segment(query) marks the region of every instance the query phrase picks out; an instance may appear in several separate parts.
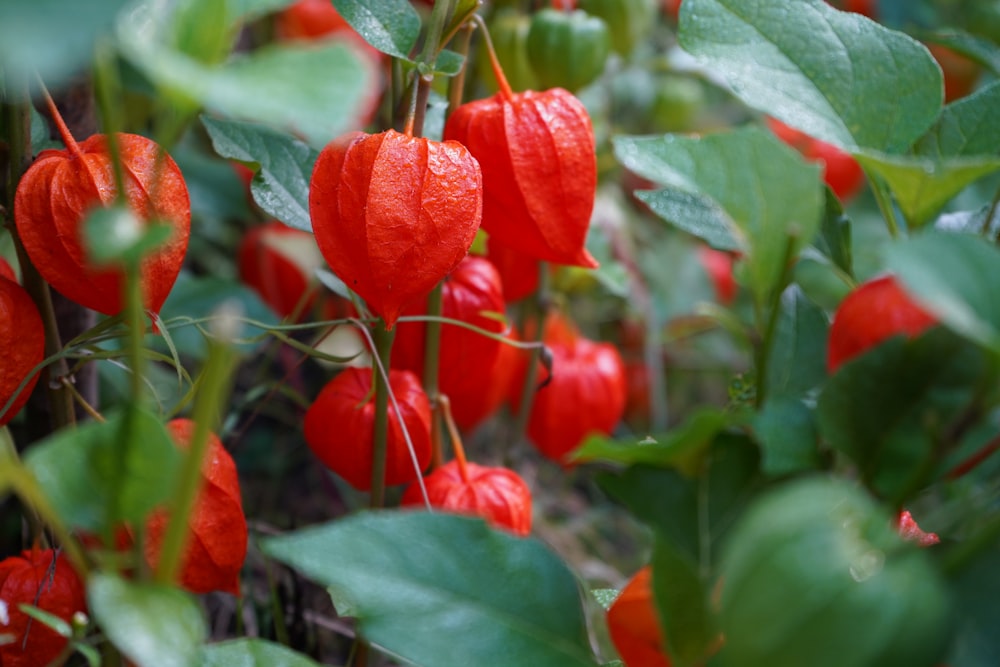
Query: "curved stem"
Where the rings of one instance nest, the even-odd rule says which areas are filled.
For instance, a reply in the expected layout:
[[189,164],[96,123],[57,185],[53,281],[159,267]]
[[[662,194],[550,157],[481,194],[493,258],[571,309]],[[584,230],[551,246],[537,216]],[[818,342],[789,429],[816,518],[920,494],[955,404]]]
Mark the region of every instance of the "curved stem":
[[[385,493],[385,477],[387,450],[389,388],[387,375],[390,364],[392,346],[395,335],[395,328],[386,330],[381,319],[375,326],[374,334],[375,352],[381,369],[373,368],[373,383],[375,391],[375,420],[373,430],[372,473],[370,507],[375,508],[384,507]],[[380,371],[386,368],[386,376]]]
[[534,297],[531,303],[533,307],[525,316],[524,327],[533,319],[536,326],[535,341],[539,345],[533,349],[530,355],[521,394],[521,399],[517,414],[514,435],[514,439],[520,439],[525,434],[535,393],[538,376],[538,367],[543,347],[545,318],[548,310],[550,276],[546,262],[539,262],[539,283]]
[[882,180],[877,181],[872,179],[872,190],[876,199],[877,204],[886,222],[890,235],[894,239],[899,238],[900,232],[890,197]]
[[498,85],[498,89],[506,101],[512,101],[514,94],[506,78],[498,59],[487,27],[484,20],[478,14],[474,16],[474,20],[482,31],[486,45],[492,69]]
[[[441,433],[441,412],[439,398],[439,377],[441,332],[442,324],[438,321],[429,321],[425,326],[425,336],[423,386],[432,407],[432,468],[439,467],[443,462],[443,457]],[[434,317],[441,317],[443,305],[443,280],[432,291],[428,298],[427,305],[427,314]]]
[[45,102],[54,123],[64,144],[74,157],[82,157],[83,153],[62,117],[56,105],[40,77],[38,82]]
[[451,438],[455,459],[457,463],[462,481],[468,485],[469,479],[467,467],[467,461],[462,443],[461,437],[452,415],[450,405],[450,401],[447,396],[441,395],[439,399],[440,406]]

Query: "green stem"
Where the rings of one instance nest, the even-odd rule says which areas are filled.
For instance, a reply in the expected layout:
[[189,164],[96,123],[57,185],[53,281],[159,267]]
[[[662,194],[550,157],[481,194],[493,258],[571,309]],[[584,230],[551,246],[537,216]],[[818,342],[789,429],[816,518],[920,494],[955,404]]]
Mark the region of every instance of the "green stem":
[[[464,97],[465,82],[468,65],[465,65],[458,74],[449,81],[448,99],[449,101],[445,116],[446,120],[452,111],[462,104]],[[467,64],[470,48],[472,35],[475,29],[475,23],[468,22],[460,29],[458,41],[454,50],[465,58]]]
[[[762,337],[758,345],[755,362],[756,370],[756,382],[757,386],[755,404],[759,408],[763,406],[768,390],[768,367],[773,346],[776,328],[781,312],[781,299],[786,287],[790,283],[792,270],[791,264],[795,253],[795,246],[798,236],[791,232],[787,238],[785,250],[782,260],[782,273],[779,281],[772,293]],[[764,315],[759,306],[756,310],[759,328]]]
[[[385,505],[385,477],[387,450],[389,387],[387,382],[390,365],[392,346],[395,335],[395,328],[386,330],[383,320],[379,320],[374,330],[375,353],[381,365],[381,369],[375,364],[373,376],[375,395],[375,421],[373,429],[372,477],[370,507],[379,509]],[[385,377],[381,371],[385,370]]]
[[123,125],[120,112],[122,95],[113,52],[107,43],[103,42],[96,49],[94,72],[94,88],[102,125],[112,164],[118,202],[124,205],[126,203],[124,167],[120,158],[120,148],[117,134]]
[[[519,440],[524,436],[530,415],[531,406],[535,395],[538,376],[538,368],[543,347],[539,346],[531,350],[527,370],[522,388],[521,399],[516,418],[513,440]],[[547,263],[539,261],[538,265],[539,283],[536,292],[525,315],[524,327],[534,320],[536,326],[535,337],[535,342],[541,343],[544,339],[544,326],[549,304],[550,276]]]
[[234,336],[222,335],[221,340],[209,336],[207,358],[199,383],[199,390],[192,417],[195,425],[172,499],[169,519],[155,575],[158,582],[174,583],[188,535],[188,524],[202,481],[201,471],[207,450],[211,426],[218,422],[225,400],[236,357],[231,341]]
[[[4,104],[2,108],[8,142],[9,166],[6,183],[6,205],[8,213],[12,215],[14,195],[21,177],[31,163],[30,110],[26,85],[18,86],[8,80],[8,91],[24,93],[16,97],[25,101],[12,104]],[[47,358],[59,355],[62,349],[61,338],[49,287],[30,260],[14,225],[10,223],[9,228],[15,247],[21,271],[23,285],[35,304],[42,319],[45,340],[44,351]],[[64,358],[60,358],[42,372],[41,382],[45,384],[54,430],[76,422],[72,396],[58,379],[69,375],[68,365]]]
[[454,8],[457,0],[439,0],[434,3],[428,23],[427,33],[419,61],[431,66],[435,61],[440,50],[444,46],[440,42],[446,23],[454,12]]
[[[425,338],[423,386],[432,407],[432,434],[439,437],[432,437],[433,446],[432,457],[432,467],[436,468],[443,464],[444,457],[441,445],[441,412],[438,399],[439,395],[439,376],[441,331],[442,325],[440,321],[428,321],[425,326]],[[443,305],[443,280],[432,291],[427,300],[427,314],[436,317],[441,317]]]
[[894,239],[899,238],[900,232],[891,200],[890,196],[883,181],[872,179],[872,190],[876,199],[877,204],[882,215],[886,222],[890,235]]

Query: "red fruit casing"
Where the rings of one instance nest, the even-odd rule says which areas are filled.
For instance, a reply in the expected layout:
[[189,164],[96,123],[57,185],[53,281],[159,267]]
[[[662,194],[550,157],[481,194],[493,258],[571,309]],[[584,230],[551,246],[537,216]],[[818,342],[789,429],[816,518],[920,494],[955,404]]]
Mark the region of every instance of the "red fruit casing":
[[887,275],[869,281],[859,286],[845,297],[835,313],[829,333],[827,367],[831,374],[847,361],[895,335],[916,336],[937,323],[937,319],[914,302],[905,292],[893,276]]
[[83,584],[65,557],[51,549],[43,550],[24,550],[20,556],[11,556],[0,562],[0,601],[5,607],[8,622],[0,624],[0,634],[11,635],[12,641],[0,644],[0,664],[4,667],[42,667],[54,661],[64,649],[68,640],[37,620],[33,620],[18,607],[22,604],[36,607],[69,623],[76,612],[86,612],[86,596]]
[[278,221],[272,221],[252,228],[244,235],[237,252],[237,262],[241,280],[250,287],[279,315],[286,318],[298,312],[298,321],[304,321],[312,310],[316,297],[315,270],[323,266],[323,260],[312,234],[289,227]]
[[622,590],[609,609],[606,616],[610,636],[626,667],[670,667],[671,662],[667,656],[651,586],[651,568],[647,566],[637,572]]
[[[44,358],[45,335],[42,320],[32,299],[20,285],[0,276],[0,349],[3,353],[0,357],[0,426],[7,424],[26,403],[40,375],[34,374],[24,387],[17,393],[20,385]],[[9,408],[3,408],[15,396]]]
[[[501,342],[459,326],[445,323],[441,325],[441,336],[439,354],[439,391],[449,397],[453,419],[459,426],[466,429],[472,428],[488,415],[489,407],[481,399],[491,383],[490,373],[500,352]],[[442,289],[442,317],[460,321],[499,334],[504,330],[503,321],[483,314],[490,312],[503,316],[505,308],[499,276],[492,264],[482,257],[467,256],[445,280]],[[411,371],[423,378],[426,337],[426,325],[422,323],[404,322],[398,324],[391,362],[395,368]],[[426,301],[417,301],[404,310],[404,315],[421,315],[426,313]]]
[[505,302],[512,303],[533,294],[538,288],[540,267],[539,260],[502,244],[491,238],[486,241],[486,259],[495,266],[500,276]]
[[[530,489],[521,477],[508,468],[482,466],[469,462],[453,460],[437,468],[423,480],[430,504],[434,508],[456,513],[483,517],[493,527],[505,529],[519,536],[530,534],[532,517]],[[419,483],[408,486],[401,500],[401,506],[425,506]],[[465,470],[464,475],[462,469],[463,462]]]
[[312,175],[309,198],[310,214],[317,243],[330,268],[368,304],[369,308],[391,328],[406,305],[424,296],[464,259],[479,227],[482,214],[482,180],[478,163],[464,146],[454,141],[436,142],[389,130],[375,135],[352,133],[332,142],[321,152]]
[[484,190],[483,227],[498,242],[534,258],[561,264],[594,268],[599,265],[584,247],[595,199],[597,178],[595,140],[589,115],[581,102],[566,90],[555,88],[541,92],[529,91],[518,93],[502,90],[492,97],[463,104],[448,118],[443,137],[464,143],[479,161],[482,169]]
[[[350,367],[343,370],[324,387],[306,413],[304,423],[304,436],[309,447],[326,467],[345,479],[354,489],[371,491],[373,439],[375,408],[371,369]],[[430,428],[430,404],[417,376],[408,371],[389,370],[389,384],[403,416],[403,421],[412,442],[419,470],[415,469],[401,426],[391,402],[389,406],[385,479],[385,485],[404,484],[415,480],[429,464],[431,455]]]
[[[237,469],[234,461],[217,436],[210,432],[207,452],[202,468],[202,484],[189,519],[190,532],[178,576],[180,585],[193,593],[220,591],[240,595],[239,575],[247,554],[248,542],[248,529],[243,511]],[[147,538],[144,549],[146,558],[152,568],[156,568],[170,516],[162,509],[153,512],[146,524]],[[175,419],[167,424],[167,428],[177,445],[184,450],[188,449],[196,424],[188,419]]]
[[[105,135],[95,135],[65,150],[46,150],[41,152],[18,184],[14,204],[15,221],[18,232],[31,261],[45,280],[68,299],[104,314],[115,315],[123,309],[124,271],[113,268],[94,269],[88,265],[82,237],[81,225],[91,209],[100,206],[112,206],[117,196],[114,173]],[[125,198],[132,211],[142,220],[156,219],[173,227],[170,238],[141,262],[141,277],[145,308],[158,313],[182,267],[190,233],[190,203],[187,188],[178,166],[156,143],[140,135],[118,133],[117,138],[124,172]]]
[[822,164],[824,182],[831,188],[838,198],[844,201],[851,199],[863,188],[865,177],[862,168],[852,156],[833,145],[814,138],[773,118],[768,118],[767,123],[772,132],[785,143],[794,148],[808,160]]

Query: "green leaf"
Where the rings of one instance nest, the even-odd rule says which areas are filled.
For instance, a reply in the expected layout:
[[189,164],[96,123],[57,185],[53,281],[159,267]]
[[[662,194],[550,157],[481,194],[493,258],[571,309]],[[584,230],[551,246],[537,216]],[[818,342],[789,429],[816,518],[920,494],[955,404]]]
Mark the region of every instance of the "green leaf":
[[145,410],[135,410],[135,440],[127,443],[120,440],[126,417],[121,413],[109,413],[105,423],[91,422],[73,429],[63,429],[31,447],[25,455],[25,464],[34,475],[59,516],[71,527],[96,532],[115,527],[121,522],[142,523],[149,511],[169,497],[180,463],[180,454],[159,418]]
[[652,559],[652,586],[667,647],[672,659],[671,665],[682,667],[704,664],[705,659],[714,652],[718,639],[718,635],[709,598],[712,584],[708,569],[699,569],[698,563],[687,555],[680,553],[668,540],[656,539]]
[[804,294],[800,287],[792,284],[781,296],[779,314],[766,370],[768,379],[767,388],[769,397],[798,397],[822,383],[826,378],[826,351],[829,325],[826,314]]
[[262,550],[268,555],[299,570],[306,577],[336,590],[353,604],[362,636],[410,663],[439,667],[551,665],[595,665],[587,642],[579,590],[573,576],[563,563],[539,542],[491,530],[481,520],[421,512],[382,511],[377,513],[363,512],[325,525],[262,541]]
[[198,663],[199,667],[318,667],[318,664],[303,655],[281,645],[261,639],[249,639],[245,638],[207,645],[202,648]]
[[312,232],[308,200],[309,186],[313,167],[319,152],[289,135],[252,123],[219,119],[203,116],[201,120],[212,141],[213,148],[221,157],[260,164],[260,170],[253,179],[251,189],[255,202],[268,214],[292,227]]
[[945,107],[936,123],[914,148],[917,154],[930,157],[977,156],[989,155],[994,157],[1000,150],[1000,124],[994,112],[1000,102],[1000,82],[995,82]]
[[[210,323],[204,320],[215,315],[220,304],[227,302],[239,304],[242,316],[266,327],[278,324],[279,319],[253,290],[231,279],[212,276],[194,276],[182,271],[160,313],[162,319],[171,326],[170,330],[174,343],[182,356],[196,360],[204,360],[208,350],[204,334],[190,322],[197,321],[202,328],[207,328]],[[243,341],[236,345],[242,351],[248,353],[256,349],[263,342],[251,339],[263,333],[264,329],[247,323],[243,331]],[[154,345],[166,347],[161,340],[153,338]]]
[[814,242],[815,247],[829,259],[831,263],[848,277],[853,276],[852,238],[850,221],[844,213],[841,201],[828,189],[826,195],[826,207],[819,233]]
[[[959,572],[954,580],[952,588],[955,597],[959,620],[951,653],[945,663],[952,667],[977,667],[981,665],[1000,664],[1000,645],[995,640],[994,630],[1000,623],[1000,578],[994,576],[1000,566],[1000,541],[994,539],[992,545]],[[998,520],[995,514],[992,520]]]
[[616,440],[598,435],[590,435],[581,447],[573,453],[571,459],[579,462],[602,461],[620,463],[628,465],[641,464],[676,467],[686,470],[691,470],[696,467],[702,455],[718,433],[735,422],[736,418],[733,414],[710,408],[703,408],[696,411],[682,424],[665,434],[647,437],[641,440],[635,438]]
[[943,208],[946,203],[970,184],[983,177],[1000,169],[1000,157],[945,157],[934,159],[918,156],[896,156],[867,150],[854,154],[857,160],[867,172],[880,176],[890,188],[900,209],[911,227],[917,228],[926,225]]
[[912,38],[853,13],[839,12],[820,0],[684,0],[680,18],[680,45],[727,81],[735,95],[750,106],[808,134],[852,152],[860,146],[895,154],[906,150],[935,121],[941,107],[943,92],[941,71],[925,47]]
[[742,249],[740,244],[734,237],[735,224],[725,211],[709,197],[681,190],[669,189],[662,189],[653,191],[636,191],[636,197],[647,205],[656,215],[680,229],[706,241],[709,245],[717,249],[731,251],[738,251]]
[[996,351],[1000,351],[1000,292],[996,289],[1000,282],[1000,252],[995,245],[981,238],[965,234],[943,233],[934,231],[891,246],[888,250],[887,262],[889,267],[898,274],[918,302],[937,316],[954,331]]
[[92,58],[95,41],[101,36],[111,32],[116,17],[128,0],[91,0],[87,2],[65,2],[61,0],[43,0],[24,2],[8,0],[0,3],[0,61],[8,82],[20,79],[33,82],[36,70],[49,87],[59,86],[71,75],[87,68]]
[[170,47],[171,37],[164,27],[171,21],[170,5],[140,6],[119,23],[118,34],[124,54],[152,80],[182,111],[193,111],[200,105],[217,114],[267,124],[303,136],[312,146],[321,147],[346,130],[359,126],[377,74],[350,46],[329,42],[320,44],[296,43],[267,46],[247,54],[238,55],[219,65],[205,65]]
[[170,28],[171,32],[171,47],[203,64],[216,64],[222,61],[230,51],[237,34],[230,10],[229,0],[175,0]]
[[754,420],[753,425],[755,438],[762,448],[762,469],[765,474],[772,476],[781,476],[818,468],[821,464],[818,448],[818,434],[813,410],[801,400],[789,397],[768,399]]
[[[977,36],[949,26],[926,31],[919,31],[916,36],[923,41],[942,45],[968,57],[984,66],[995,74],[1000,74],[1000,49],[994,41],[985,37]],[[995,15],[997,9],[982,5],[986,12]],[[979,2],[966,6],[971,9]]]
[[636,465],[619,475],[601,474],[599,483],[610,495],[626,505],[638,519],[653,528],[661,538],[705,569],[717,559],[717,546],[750,497],[756,492],[762,480],[758,470],[759,457],[757,449],[750,441],[740,436],[720,435],[704,458],[696,477],[687,476],[675,470]]
[[997,379],[982,350],[944,329],[936,328],[915,339],[892,338],[846,363],[830,378],[818,400],[818,422],[823,440],[853,459],[862,480],[875,491],[901,504],[926,485],[933,474],[934,450],[947,440],[954,424],[971,403],[977,386]]
[[124,655],[136,664],[160,667],[195,667],[200,664],[197,660],[200,647],[207,637],[207,627],[199,606],[189,594],[175,587],[143,582],[131,582],[114,575],[98,573],[90,577],[87,588],[88,607],[106,636]]
[[447,50],[442,50],[434,64],[434,73],[440,75],[448,77],[455,76],[461,72],[465,63],[465,57],[461,54]]
[[341,15],[365,40],[379,51],[408,61],[419,36],[421,23],[419,15],[410,3],[405,0],[382,0],[375,2],[356,0],[333,0],[333,4]]
[[720,622],[725,641],[718,659],[728,667],[905,667],[930,667],[939,664],[951,635],[949,592],[925,551],[903,541],[894,530],[890,516],[851,481],[816,476],[781,486],[752,504],[728,538],[720,569]]
[[[820,227],[823,205],[819,166],[808,163],[795,151],[778,140],[773,134],[756,127],[698,137],[667,135],[660,137],[617,137],[614,142],[616,156],[624,166],[643,177],[702,198],[699,203],[714,202],[728,217],[727,226],[747,255],[751,287],[761,297],[774,288],[783,273],[788,245],[792,245],[792,257],[813,239]],[[704,215],[701,219],[708,228],[720,229],[721,216],[715,214],[716,223],[708,223]]]

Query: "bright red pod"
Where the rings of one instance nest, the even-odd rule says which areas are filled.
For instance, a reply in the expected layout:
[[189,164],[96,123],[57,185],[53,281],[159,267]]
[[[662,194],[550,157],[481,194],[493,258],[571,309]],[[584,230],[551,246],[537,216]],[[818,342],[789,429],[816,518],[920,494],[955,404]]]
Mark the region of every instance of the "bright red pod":
[[[124,271],[114,268],[95,269],[88,266],[83,244],[81,224],[94,207],[112,205],[117,197],[113,166],[105,135],[95,135],[77,144],[66,131],[63,136],[69,147],[64,150],[44,150],[20,180],[15,196],[14,209],[16,226],[30,259],[45,280],[68,299],[104,314],[115,315],[123,309]],[[186,184],[176,163],[149,138],[133,134],[117,134],[124,174],[125,198],[132,211],[142,220],[156,219],[172,225],[172,234],[166,243],[144,258],[140,268],[145,308],[157,313],[166,299],[182,267],[190,233],[190,203]]]
[[845,297],[835,313],[829,332],[827,367],[831,375],[840,365],[891,337],[898,335],[914,337],[937,323],[937,318],[926,311],[907,295],[893,276],[885,275],[862,284]]
[[[491,381],[490,372],[500,352],[501,342],[459,326],[442,323],[439,356],[439,390],[449,397],[453,418],[461,428],[472,428],[488,414],[480,395],[486,392]],[[505,307],[499,275],[491,263],[482,257],[468,256],[445,278],[442,288],[442,316],[500,334],[505,326],[499,319],[482,314],[488,312],[504,315]],[[422,323],[404,322],[398,324],[392,358],[392,367],[412,371],[422,378],[424,370],[426,325]],[[426,301],[412,304],[404,310],[404,315],[422,315],[426,313]]]
[[278,221],[272,221],[252,228],[244,235],[237,252],[237,263],[241,280],[250,287],[279,315],[286,318],[298,312],[298,321],[305,319],[311,311],[317,294],[315,271],[323,265],[323,260],[312,234],[288,226]]
[[[483,517],[493,527],[507,530],[519,536],[527,536],[531,531],[532,505],[530,488],[518,474],[508,468],[483,466],[468,462],[460,462],[456,459],[441,466],[423,479],[431,507],[449,512]],[[425,506],[419,483],[408,486],[401,499],[401,506]]]
[[833,145],[814,138],[773,118],[768,118],[767,123],[772,132],[785,143],[794,148],[808,160],[822,165],[824,182],[831,188],[838,198],[845,201],[855,196],[863,188],[865,177],[862,168],[852,156]]
[[627,667],[670,667],[671,663],[667,655],[651,585],[651,568],[647,566],[637,572],[621,591],[607,612],[606,618],[610,636],[622,660]]
[[[215,434],[209,433],[208,449],[202,468],[202,485],[189,519],[190,532],[178,576],[180,585],[193,593],[220,591],[240,595],[239,575],[246,557],[248,545],[248,528],[243,510],[237,469],[233,459]],[[151,515],[146,524],[147,538],[144,549],[146,558],[152,568],[156,568],[170,516],[164,510],[157,510]],[[196,424],[188,419],[176,419],[167,423],[167,429],[180,448],[187,450]]]
[[[537,259],[562,264],[594,268],[599,265],[584,247],[595,199],[597,178],[595,142],[591,121],[583,104],[569,92],[561,88],[513,93],[503,80],[500,92],[491,97],[461,105],[446,121],[444,137],[465,144],[480,163],[483,175],[484,198],[482,225],[492,238],[509,247]],[[499,80],[503,74],[495,67]]]
[[539,261],[535,258],[508,247],[492,239],[488,239],[486,245],[486,257],[496,268],[500,276],[504,298],[509,303],[520,300],[534,293],[538,289],[540,267]]
[[[323,388],[305,415],[304,433],[307,444],[325,466],[343,478],[356,489],[368,492],[371,488],[373,441],[375,410],[371,369],[349,367],[342,371]],[[390,400],[389,410],[385,485],[404,484],[415,480],[431,461],[430,427],[431,419],[430,403],[416,375],[408,371],[392,369],[389,373],[389,385],[403,415],[403,421],[412,442],[419,470],[415,469],[400,422]]]
[[314,234],[322,254],[334,272],[367,303],[370,309],[392,327],[405,305],[427,295],[436,284],[457,267],[470,248],[482,218],[482,178],[477,161],[465,147],[454,141],[437,142],[388,130],[379,134],[350,133],[330,143],[320,154],[314,168],[310,186],[309,203]]
[[[570,323],[560,316],[553,314],[545,324],[544,341],[552,356],[551,375],[540,367],[538,379],[549,381],[537,391],[532,402],[527,429],[527,435],[544,456],[561,463],[566,463],[565,458],[591,433],[609,434],[624,416],[627,388],[624,364],[616,348],[611,343],[598,343],[579,336]],[[518,392],[522,379],[514,388]]]
[[[3,353],[0,357],[0,426],[7,424],[26,403],[39,377],[36,373],[18,394],[18,388],[24,380],[45,357],[44,351],[45,339],[43,323],[36,307],[28,293],[16,282],[0,276],[0,349]],[[4,407],[17,392],[16,398],[5,412]]]
[[734,258],[732,254],[706,246],[700,246],[698,252],[699,260],[711,280],[717,300],[721,305],[730,305],[736,297],[737,285],[733,276],[733,268]]
[[0,624],[0,634],[11,635],[12,641],[0,644],[0,664],[4,667],[38,667],[51,664],[65,648],[68,640],[37,620],[33,620],[18,607],[23,604],[38,608],[70,623],[74,614],[87,611],[85,589],[77,574],[64,556],[51,549],[43,550],[24,550],[20,556],[11,556],[0,562],[0,603],[5,606],[7,622]]

